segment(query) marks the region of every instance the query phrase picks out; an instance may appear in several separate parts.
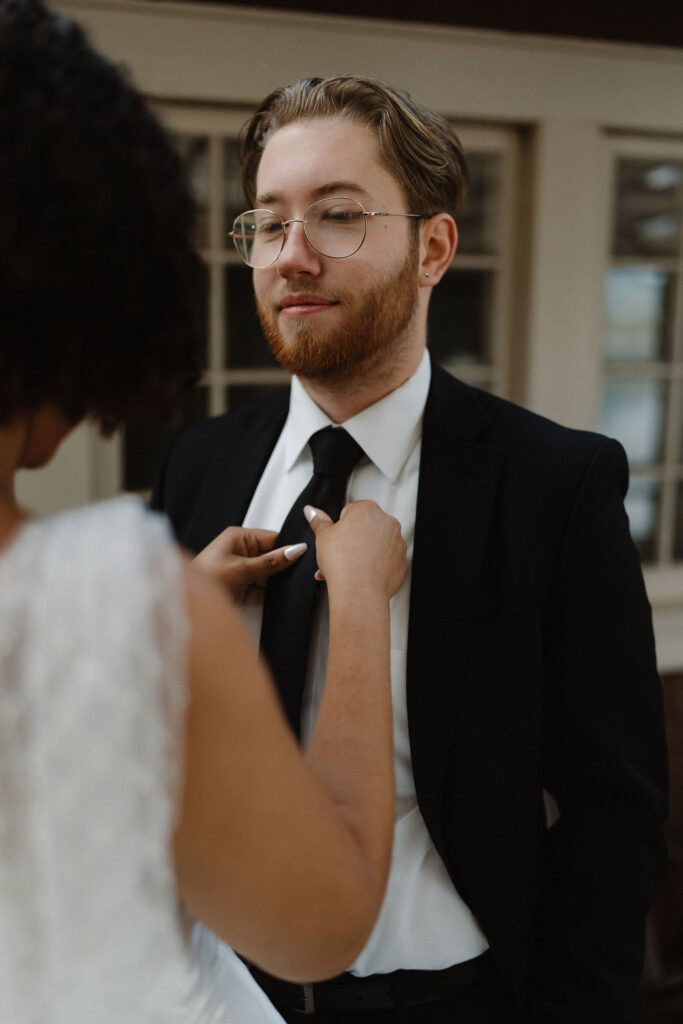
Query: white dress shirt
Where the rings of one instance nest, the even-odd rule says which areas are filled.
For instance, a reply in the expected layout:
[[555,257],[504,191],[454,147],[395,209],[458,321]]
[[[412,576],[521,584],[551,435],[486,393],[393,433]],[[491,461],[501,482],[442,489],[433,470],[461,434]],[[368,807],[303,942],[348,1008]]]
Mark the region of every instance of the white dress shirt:
[[[396,807],[393,855],[388,888],[376,926],[352,969],[359,976],[402,969],[442,969],[478,955],[489,946],[476,920],[456,891],[431,840],[418,807],[412,774],[406,704],[406,660],[411,572],[423,416],[430,380],[430,363],[426,352],[416,372],[404,385],[342,424],[366,454],[350,475],[346,500],[371,499],[399,520],[407,547],[408,571],[404,583],[391,602],[391,669],[394,727],[394,756],[396,787]],[[254,494],[243,525],[279,530],[292,504],[309,481],[313,467],[308,440],[314,432],[332,423],[313,401],[296,378],[292,380],[289,416]],[[328,607],[324,595],[316,610],[302,711],[302,737],[305,744],[310,737],[324,686],[328,641]],[[249,605],[244,610],[257,641],[263,608]]]

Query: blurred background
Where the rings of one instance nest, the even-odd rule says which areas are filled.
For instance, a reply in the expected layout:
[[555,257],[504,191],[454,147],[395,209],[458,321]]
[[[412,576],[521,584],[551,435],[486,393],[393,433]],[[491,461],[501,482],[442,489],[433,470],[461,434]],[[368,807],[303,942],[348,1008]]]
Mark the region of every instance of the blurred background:
[[[522,9],[503,0],[482,0],[470,8],[437,0],[271,0],[270,6],[158,0],[60,0],[53,5],[86,25],[96,46],[127,67],[172,132],[185,158],[201,212],[196,241],[206,267],[206,355],[203,379],[185,404],[184,423],[223,412],[288,383],[270,354],[255,316],[249,273],[239,262],[227,233],[245,205],[239,186],[236,134],[255,104],[274,88],[305,76],[350,72],[378,77],[400,86],[453,122],[468,152],[473,184],[459,224],[460,244],[450,272],[432,296],[429,344],[436,358],[455,375],[571,426],[601,430],[624,443],[632,471],[627,507],[652,603],[671,748],[672,814],[669,830],[670,872],[666,890],[651,919],[644,987],[644,1021],[683,1021],[683,7],[679,0],[563,5],[531,0]],[[105,443],[88,425],[79,429],[49,469],[20,477],[20,498],[42,513],[127,491],[149,493],[170,430],[150,419]]]

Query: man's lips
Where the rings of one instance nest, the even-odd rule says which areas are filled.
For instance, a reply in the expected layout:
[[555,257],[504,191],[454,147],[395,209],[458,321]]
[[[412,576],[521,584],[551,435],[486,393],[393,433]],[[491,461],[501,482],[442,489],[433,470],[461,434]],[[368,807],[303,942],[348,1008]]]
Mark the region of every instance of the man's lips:
[[307,293],[298,293],[285,296],[278,305],[278,310],[285,316],[293,317],[294,316],[309,315],[327,310],[337,305],[337,301],[313,294]]

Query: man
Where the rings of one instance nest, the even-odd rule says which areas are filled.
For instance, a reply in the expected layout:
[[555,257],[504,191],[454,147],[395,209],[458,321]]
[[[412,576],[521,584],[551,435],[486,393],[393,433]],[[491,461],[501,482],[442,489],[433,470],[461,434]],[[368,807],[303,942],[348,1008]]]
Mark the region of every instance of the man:
[[[390,86],[353,76],[306,80],[271,93],[245,128],[242,143],[243,186],[251,211],[237,219],[232,233],[239,253],[251,267],[260,320],[277,359],[293,374],[290,400],[276,398],[195,428],[180,437],[168,455],[154,502],[168,511],[184,544],[220,564],[221,530],[233,523],[278,530],[311,474],[316,431],[340,423],[364,453],[351,472],[345,499],[372,498],[401,522],[413,570],[392,604],[393,685],[397,798],[394,855],[387,896],[371,939],[349,974],[321,985],[295,986],[259,975],[262,984],[288,1021],[310,1012],[326,1023],[385,1021],[568,1024],[625,1024],[635,1021],[645,916],[662,880],[666,774],[661,706],[648,605],[623,506],[628,471],[621,446],[595,434],[571,431],[458,382],[430,362],[425,352],[429,295],[451,262],[457,239],[455,216],[466,182],[466,165],[457,140],[447,123]],[[316,609],[302,707],[284,697],[294,727],[307,738],[321,696],[327,624],[323,593]],[[268,655],[279,678],[277,649]]]

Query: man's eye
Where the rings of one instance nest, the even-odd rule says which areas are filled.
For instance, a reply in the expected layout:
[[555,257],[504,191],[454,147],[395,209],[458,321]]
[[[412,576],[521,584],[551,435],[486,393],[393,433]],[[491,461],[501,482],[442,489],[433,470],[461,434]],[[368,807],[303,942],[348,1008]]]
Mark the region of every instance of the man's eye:
[[357,224],[363,215],[360,211],[347,208],[336,208],[322,213],[321,220],[326,223],[345,225],[353,225]]
[[282,223],[279,221],[268,221],[264,222],[260,222],[256,227],[256,234],[257,234],[263,237],[274,236],[282,232]]

